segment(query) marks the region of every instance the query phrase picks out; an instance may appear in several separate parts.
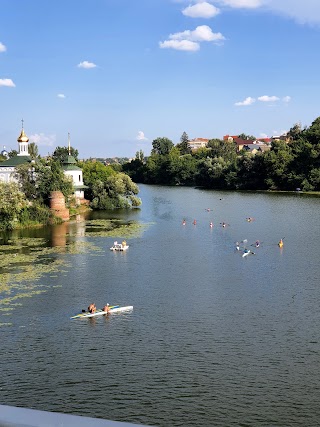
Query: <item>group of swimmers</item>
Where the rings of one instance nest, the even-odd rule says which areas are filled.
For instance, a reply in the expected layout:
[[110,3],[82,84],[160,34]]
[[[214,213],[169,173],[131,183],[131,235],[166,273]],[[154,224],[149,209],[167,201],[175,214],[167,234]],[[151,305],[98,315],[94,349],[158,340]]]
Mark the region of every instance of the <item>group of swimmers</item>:
[[[258,239],[254,244],[250,245],[257,248],[260,247],[260,242]],[[279,247],[282,248],[284,244],[282,239],[281,238],[278,244]],[[247,222],[251,222],[255,220],[254,219],[253,217],[247,217],[246,220]],[[224,228],[230,224],[223,222],[219,224]],[[236,243],[236,249],[239,250],[240,250],[240,245],[237,241]],[[182,221],[182,225],[186,225],[186,221],[184,218]],[[213,226],[213,224],[212,220],[209,224],[210,228],[214,227]],[[194,224],[192,225],[196,225],[197,223],[196,219],[194,219],[192,223]],[[205,210],[209,211],[212,209],[208,208]]]
[[[228,224],[224,222],[220,223],[223,228],[224,228],[229,225],[230,224]],[[211,229],[214,225],[212,221],[211,220],[209,224],[209,225]],[[182,221],[182,225],[186,225],[186,221],[184,218]],[[196,219],[194,219],[192,223],[194,225],[198,224],[197,223]]]
[[[94,303],[90,303],[92,304],[89,304],[88,308],[88,312],[92,314],[94,314],[97,310],[96,305]],[[106,312],[106,313],[110,312],[110,307],[108,302],[103,308],[102,311]]]

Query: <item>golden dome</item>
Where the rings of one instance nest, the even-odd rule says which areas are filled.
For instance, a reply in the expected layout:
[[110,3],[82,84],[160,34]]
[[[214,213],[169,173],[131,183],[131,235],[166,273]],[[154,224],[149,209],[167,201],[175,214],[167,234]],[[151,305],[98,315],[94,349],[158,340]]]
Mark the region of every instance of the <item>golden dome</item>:
[[25,133],[23,128],[21,131],[21,133],[20,135],[17,139],[18,142],[28,142],[29,140],[29,139]]

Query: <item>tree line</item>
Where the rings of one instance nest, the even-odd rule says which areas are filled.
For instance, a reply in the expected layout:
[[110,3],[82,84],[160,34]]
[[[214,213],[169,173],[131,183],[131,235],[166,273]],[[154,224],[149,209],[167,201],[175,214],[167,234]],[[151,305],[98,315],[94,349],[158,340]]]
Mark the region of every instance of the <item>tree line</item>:
[[320,116],[312,122],[311,126],[303,129],[296,123],[288,132],[288,141],[273,141],[269,150],[253,154],[243,149],[238,153],[236,143],[217,139],[211,139],[205,148],[201,148],[196,151],[192,151],[188,142],[188,136],[184,131],[178,144],[174,145],[172,141],[165,137],[156,138],[152,143],[151,155],[146,159],[142,151],[137,152],[134,160],[122,166],[124,172],[128,174],[135,182],[139,183],[169,185],[188,185],[214,189],[247,190],[270,190],[293,191],[297,189],[304,191],[320,191]]

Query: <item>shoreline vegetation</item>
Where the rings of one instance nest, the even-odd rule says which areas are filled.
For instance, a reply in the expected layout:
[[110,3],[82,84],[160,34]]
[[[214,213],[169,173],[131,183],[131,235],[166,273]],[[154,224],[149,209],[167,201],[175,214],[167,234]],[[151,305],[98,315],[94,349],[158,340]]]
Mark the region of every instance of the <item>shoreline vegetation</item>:
[[146,159],[141,151],[136,153],[136,157],[133,161],[122,165],[122,170],[130,176],[134,182],[147,184],[189,186],[218,190],[271,191],[302,192],[300,193],[316,194],[320,193],[320,116],[312,122],[310,127],[302,129],[299,124],[295,124],[282,139],[275,139],[260,149],[258,142],[254,144],[255,137],[243,134],[239,135],[242,145],[238,146],[234,139],[210,139],[204,147],[194,150],[190,148],[188,135],[184,132],[178,144],[174,145],[172,141],[165,137],[156,138],[152,143],[151,155]]
[[[137,195],[139,191],[138,187],[127,174],[117,171],[112,167],[104,165],[97,161],[77,162],[83,173],[85,185],[84,194],[76,196],[77,185],[74,186],[72,177],[65,175],[63,169],[63,160],[68,154],[68,148],[58,147],[51,157],[43,158],[37,155],[31,168],[29,162],[16,166],[14,174],[14,181],[8,182],[0,182],[0,230],[8,231],[20,227],[27,228],[60,223],[64,220],[69,220],[68,211],[72,217],[86,209],[101,210],[129,209],[141,206],[141,200]],[[60,193],[65,202],[64,214],[59,219],[60,210],[56,211],[51,205],[52,193]],[[74,155],[77,156],[77,151],[73,150]]]

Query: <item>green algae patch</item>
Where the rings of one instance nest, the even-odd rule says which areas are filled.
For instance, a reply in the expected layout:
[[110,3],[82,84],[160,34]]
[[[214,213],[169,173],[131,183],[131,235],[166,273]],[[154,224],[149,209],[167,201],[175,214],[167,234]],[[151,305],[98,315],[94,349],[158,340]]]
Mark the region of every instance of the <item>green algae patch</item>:
[[99,219],[97,220],[91,220],[86,222],[86,226],[85,235],[92,237],[110,237],[131,238],[135,238],[140,237],[143,233],[151,224],[143,224],[133,221],[125,222],[121,220],[109,220]]
[[10,241],[5,245],[0,245],[0,310],[1,314],[9,314],[17,305],[19,300],[37,295],[48,291],[49,285],[42,284],[40,280],[46,275],[53,277],[57,277],[62,274],[66,274],[70,265],[70,259],[67,255],[86,253],[92,253],[103,250],[91,242],[81,241],[76,242],[72,241],[63,247],[46,247],[47,243],[46,239],[24,238]]
[[90,256],[101,256],[106,250],[94,244],[94,237],[113,237],[127,239],[140,237],[151,224],[142,224],[132,221],[98,219],[86,221],[84,234],[80,236],[67,232],[61,234],[62,240],[57,240],[60,244],[52,247],[48,245],[48,239],[42,238],[13,238],[0,246],[0,315],[10,315],[16,306],[21,305],[21,299],[30,298],[36,295],[47,292],[52,287],[43,283],[44,277],[55,278],[68,274],[71,264],[71,256],[79,254],[86,254]]

